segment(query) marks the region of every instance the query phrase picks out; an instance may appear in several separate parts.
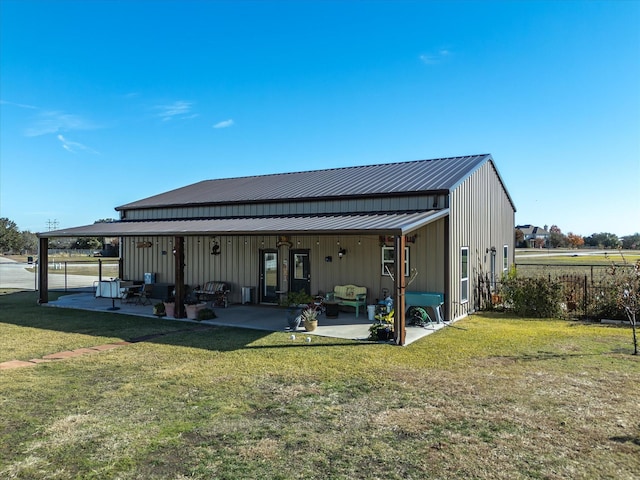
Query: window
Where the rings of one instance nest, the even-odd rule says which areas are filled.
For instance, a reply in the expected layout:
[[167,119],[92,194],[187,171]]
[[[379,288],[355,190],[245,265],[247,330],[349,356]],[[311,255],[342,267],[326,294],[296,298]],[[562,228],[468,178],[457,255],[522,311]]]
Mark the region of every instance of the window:
[[505,273],[508,269],[508,245],[504,245],[503,248],[503,270]]
[[461,252],[461,282],[460,286],[461,290],[461,303],[465,303],[468,302],[469,290],[468,265],[468,259],[469,247],[462,247]]
[[[393,275],[395,270],[394,261],[395,263],[395,252],[394,247],[386,246],[382,246],[382,275],[385,276]],[[409,277],[409,248],[408,245],[405,249],[404,275]]]

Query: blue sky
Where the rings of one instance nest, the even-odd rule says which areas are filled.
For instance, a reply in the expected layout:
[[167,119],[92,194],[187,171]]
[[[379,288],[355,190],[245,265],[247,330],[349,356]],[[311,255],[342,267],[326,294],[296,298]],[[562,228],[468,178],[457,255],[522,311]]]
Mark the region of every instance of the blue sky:
[[114,207],[201,180],[485,153],[491,153],[517,207],[516,223],[558,225],[564,233],[610,232],[622,236],[640,231],[640,1],[427,2],[392,1],[255,2],[189,1],[0,1],[0,216],[13,219],[21,230],[44,231],[54,219],[60,228],[89,224],[100,218],[117,217]]

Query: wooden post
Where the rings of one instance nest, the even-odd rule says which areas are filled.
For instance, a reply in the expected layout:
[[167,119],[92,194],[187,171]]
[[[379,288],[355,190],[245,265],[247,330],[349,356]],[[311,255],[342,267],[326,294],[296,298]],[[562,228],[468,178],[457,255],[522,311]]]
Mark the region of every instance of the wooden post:
[[395,271],[394,288],[394,307],[395,311],[394,320],[394,328],[396,344],[403,346],[406,341],[405,297],[406,282],[405,275],[405,235],[396,235],[394,245],[394,267]]
[[186,313],[184,303],[185,290],[184,279],[184,268],[185,264],[184,249],[184,237],[176,236],[174,240],[174,251],[173,249],[175,264],[175,309],[174,318],[186,318]]
[[38,285],[39,293],[38,302],[39,304],[48,303],[48,238],[44,237],[40,237],[39,242],[38,267],[37,269],[38,273]]

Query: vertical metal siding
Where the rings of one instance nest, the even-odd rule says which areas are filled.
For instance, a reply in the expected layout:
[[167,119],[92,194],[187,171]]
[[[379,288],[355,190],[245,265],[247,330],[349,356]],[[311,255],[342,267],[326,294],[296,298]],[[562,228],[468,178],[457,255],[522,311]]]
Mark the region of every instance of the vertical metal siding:
[[[502,245],[508,245],[509,251],[513,253],[514,239],[514,210],[491,162],[487,162],[457,187],[451,194],[450,220],[451,236],[451,260],[449,266],[452,273],[450,288],[449,308],[454,319],[475,310],[477,279],[479,275],[490,274],[491,253],[486,250],[496,246],[496,275],[499,279],[502,269]],[[460,288],[460,249],[465,246],[469,246],[469,303],[460,304],[461,293]]]
[[[366,286],[368,290],[368,301],[372,303],[380,297],[383,288],[393,291],[393,281],[381,273],[381,246],[379,236],[306,235],[289,237],[292,248],[309,249],[311,264],[311,293],[326,293],[332,291],[335,285],[350,284]],[[229,282],[232,289],[230,302],[241,302],[241,288],[247,286],[259,288],[259,273],[260,249],[276,249],[278,238],[274,236],[216,236],[221,248],[220,255],[211,255],[212,236],[185,236],[185,283],[192,287],[213,280]],[[408,244],[410,252],[410,267],[418,269],[418,276],[408,289],[416,291],[444,291],[444,250],[445,220],[440,219],[416,231],[416,242]],[[157,282],[174,283],[175,269],[172,252],[174,237],[134,237],[123,240],[124,279],[142,280],[145,272],[156,273]],[[136,248],[137,243],[147,241],[152,243],[151,248]],[[338,251],[341,247],[347,249],[347,255],[339,260]],[[284,258],[288,249],[280,248],[280,263]],[[327,256],[333,257],[331,262],[324,261]]]

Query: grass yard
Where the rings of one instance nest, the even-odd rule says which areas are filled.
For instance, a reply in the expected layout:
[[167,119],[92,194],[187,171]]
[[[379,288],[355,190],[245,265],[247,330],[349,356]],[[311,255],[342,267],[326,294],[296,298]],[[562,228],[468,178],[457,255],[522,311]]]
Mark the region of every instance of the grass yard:
[[341,479],[637,479],[640,468],[640,357],[631,355],[630,329],[552,320],[513,319],[499,314],[473,316],[407,347],[314,337],[310,344],[285,334],[215,327],[204,331],[184,331],[192,325],[103,313],[90,313],[36,306],[34,293],[0,294],[0,362],[161,333],[165,335],[109,351],[30,367],[0,371],[0,478],[41,479],[187,479],[283,479],[306,478]]
[[518,275],[525,276],[586,275],[589,280],[598,282],[607,275],[608,268],[614,263],[619,266],[627,264],[632,267],[640,258],[640,251],[634,250],[624,250],[620,251],[614,250],[606,254],[584,254],[585,250],[573,250],[552,249],[548,250],[516,250],[516,262]]

